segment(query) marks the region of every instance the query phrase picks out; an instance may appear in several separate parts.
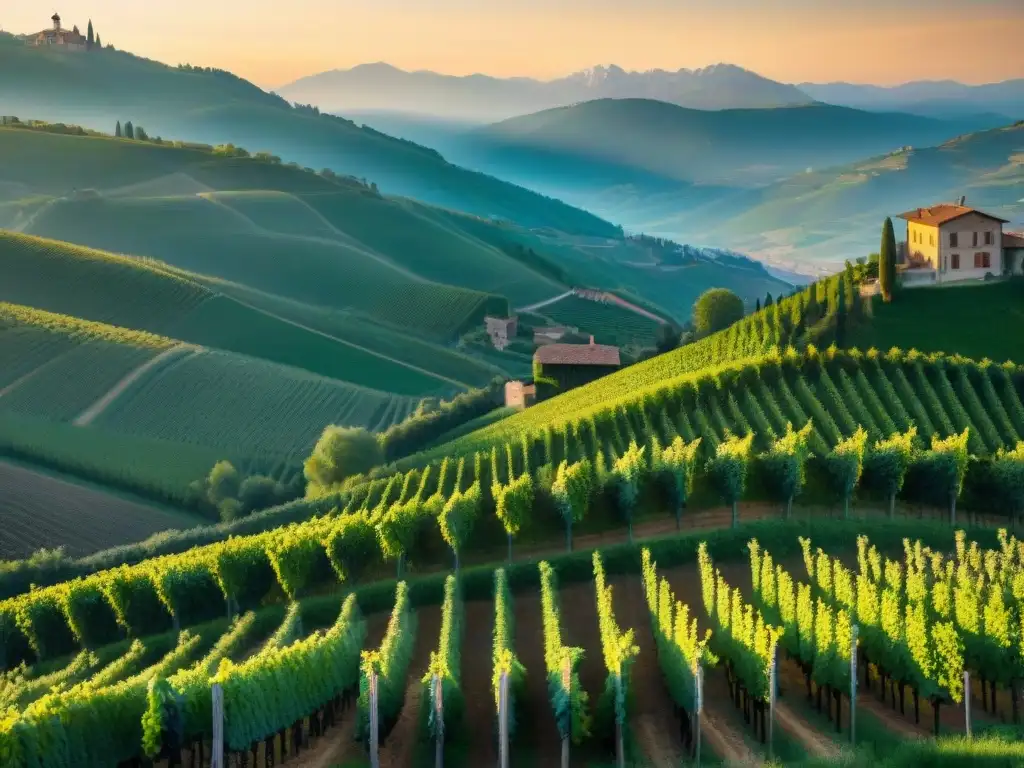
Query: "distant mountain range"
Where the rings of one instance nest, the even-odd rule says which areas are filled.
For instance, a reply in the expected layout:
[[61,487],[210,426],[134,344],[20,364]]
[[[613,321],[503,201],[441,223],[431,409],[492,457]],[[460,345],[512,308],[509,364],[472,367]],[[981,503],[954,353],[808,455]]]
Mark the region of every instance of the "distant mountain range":
[[818,84],[804,83],[798,86],[800,90],[819,101],[871,110],[896,110],[924,115],[947,117],[971,114],[991,113],[999,116],[1008,122],[1024,118],[1024,78],[991,84],[969,85],[953,81],[918,81],[892,87],[843,83]]
[[762,185],[811,168],[831,166],[908,146],[929,146],[992,124],[969,119],[950,121],[897,113],[878,113],[822,104],[770,109],[693,110],[649,99],[601,99],[514,118],[464,134],[444,150],[457,162],[522,183],[544,179],[566,187],[591,185],[603,174],[607,185],[628,183],[643,187],[682,183],[744,187]]
[[617,66],[599,66],[550,81],[521,78],[502,79],[483,75],[456,77],[427,71],[407,72],[383,63],[361,65],[347,70],[335,70],[307,77],[277,89],[280,94],[293,102],[312,103],[332,112],[371,111],[395,111],[482,122],[489,122],[578,102],[606,98],[647,98],[695,109],[764,108],[808,104],[813,100],[794,86],[778,83],[737,66],[721,64],[695,70],[628,72]]
[[395,112],[485,123],[580,102],[605,98],[640,98],[656,100],[694,109],[713,110],[804,105],[815,101],[876,111],[898,111],[940,117],[992,113],[1004,122],[1024,118],[1024,79],[976,86],[951,81],[913,82],[894,87],[841,83],[792,85],[778,82],[732,64],[719,64],[695,70],[629,72],[615,65],[593,67],[548,82],[529,78],[498,78],[480,74],[458,77],[427,71],[407,72],[382,62],[315,74],[281,87],[278,92],[288,100],[315,104],[328,111],[344,113],[373,112]]

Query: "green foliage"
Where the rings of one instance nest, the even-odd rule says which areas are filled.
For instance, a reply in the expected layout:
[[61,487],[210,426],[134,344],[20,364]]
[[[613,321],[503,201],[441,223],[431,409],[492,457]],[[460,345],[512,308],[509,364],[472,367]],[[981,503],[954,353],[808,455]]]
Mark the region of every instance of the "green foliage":
[[594,723],[596,733],[614,734],[614,723],[626,728],[629,724],[632,696],[630,669],[639,649],[634,643],[634,629],[623,632],[616,621],[613,608],[612,587],[606,583],[605,571],[599,552],[595,551],[593,555],[594,581],[599,626],[606,673],[604,688],[595,708]]
[[305,476],[313,487],[326,488],[339,484],[349,476],[364,473],[381,462],[384,456],[379,442],[375,436],[364,429],[329,426],[324,431],[310,456],[305,463]]
[[892,501],[903,488],[904,480],[917,451],[915,444],[917,433],[917,427],[912,427],[904,434],[893,434],[890,438],[877,442],[864,459],[864,471],[867,483],[876,490]]
[[455,555],[457,569],[459,555],[467,543],[475,521],[479,515],[481,503],[481,491],[479,483],[475,483],[465,491],[456,490],[445,503],[440,515],[439,522],[443,538],[450,547]]
[[509,680],[506,704],[508,709],[508,732],[511,739],[516,731],[516,701],[522,692],[526,671],[515,654],[514,645],[514,626],[515,614],[512,596],[505,570],[499,568],[494,571],[493,588],[495,611],[492,659],[493,669],[492,686],[496,709],[498,713],[501,700],[500,688],[502,674],[507,675]]
[[739,589],[732,590],[727,582],[716,569],[703,541],[698,548],[698,567],[705,604],[712,628],[711,644],[715,654],[727,663],[752,697],[766,703],[770,695],[770,670],[775,658],[775,649],[783,630],[769,624],[753,606],[743,602]]
[[525,472],[518,477],[505,484],[496,484],[491,488],[496,507],[496,515],[508,535],[515,536],[521,529],[533,507],[534,495],[534,484],[532,474]]
[[838,443],[832,451],[826,458],[826,467],[833,487],[838,497],[844,501],[844,507],[848,508],[849,500],[860,480],[864,465],[864,458],[866,454],[868,437],[863,427],[859,427],[856,433],[851,437]]
[[407,673],[416,636],[416,616],[409,606],[408,588],[405,582],[398,582],[395,592],[395,602],[384,638],[378,650],[372,651],[363,651],[360,665],[357,738],[367,744],[370,737],[370,694],[371,680],[375,677],[377,684],[379,735],[383,742],[394,724],[401,709],[404,698]]
[[551,490],[552,495],[566,526],[568,542],[571,550],[571,531],[573,523],[582,521],[587,512],[594,489],[594,479],[589,461],[585,459],[571,464],[564,460],[559,466]]
[[557,729],[561,738],[569,738],[577,745],[590,735],[590,717],[587,706],[589,698],[579,679],[578,668],[585,654],[582,649],[563,645],[561,639],[561,621],[559,611],[557,577],[547,561],[541,561],[538,566],[540,572],[545,666],[547,674],[549,698]]
[[746,488],[747,475],[752,454],[753,435],[749,434],[744,438],[731,437],[719,444],[713,457],[707,461],[706,470],[710,483],[725,503],[733,506],[733,526],[737,524],[736,504],[741,499]]
[[626,452],[616,458],[612,465],[608,481],[614,489],[617,510],[629,527],[629,535],[632,540],[632,526],[633,514],[639,497],[642,481],[648,470],[646,462],[644,447],[638,447],[636,443],[632,442]]
[[809,421],[804,427],[797,431],[793,430],[791,423],[787,423],[785,435],[774,442],[769,451],[759,457],[759,463],[766,482],[776,497],[787,504],[787,512],[794,498],[800,494],[806,483],[806,464],[810,454],[809,443],[813,428]]
[[[461,650],[464,611],[456,576],[449,575],[445,582],[441,614],[440,637],[437,652],[431,652],[431,659],[426,673],[422,680],[424,686],[423,701],[427,703],[426,712],[426,732],[433,740],[442,736],[446,740],[456,738],[461,726],[465,706],[461,686]],[[436,698],[438,691],[434,681],[435,675],[441,687],[441,699],[439,703]],[[443,723],[436,722],[438,708],[442,713]]]
[[[697,458],[701,442],[700,438],[687,443],[677,434],[669,446],[661,450],[654,464],[653,470],[666,494],[670,507],[674,513],[677,521],[677,529],[681,524],[682,511],[693,491],[694,481],[698,467]],[[652,453],[652,461],[656,457]]]
[[354,689],[358,676],[359,653],[366,631],[355,597],[351,594],[345,601],[337,620],[326,632],[316,633],[285,646],[266,648],[238,665],[227,659],[222,660],[212,681],[224,686],[225,742],[229,749],[238,750],[274,734],[321,708],[345,691]]
[[657,567],[648,548],[641,550],[642,560],[642,579],[656,645],[658,661],[670,695],[675,704],[690,713],[695,709],[698,670],[702,665],[713,664],[715,660],[708,648],[712,630],[707,629],[703,636],[698,633],[696,616],[691,618],[689,606],[677,600],[665,576],[658,580]]
[[696,333],[700,336],[706,336],[727,328],[743,318],[744,312],[742,300],[729,290],[721,288],[714,288],[707,291],[698,298],[693,309],[693,323]]
[[894,229],[891,219],[887,217],[884,222],[879,257],[879,279],[883,297],[887,302],[892,300],[893,293],[896,289],[896,262],[897,256]]

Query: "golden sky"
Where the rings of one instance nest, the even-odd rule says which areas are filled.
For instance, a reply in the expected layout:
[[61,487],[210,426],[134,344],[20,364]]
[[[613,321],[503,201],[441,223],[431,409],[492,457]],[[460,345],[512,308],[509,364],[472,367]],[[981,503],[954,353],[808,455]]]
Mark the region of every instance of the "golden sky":
[[700,67],[719,62],[734,63],[783,82],[840,80],[892,84],[919,79],[953,79],[974,83],[1024,77],[1024,0],[696,0],[220,0],[176,0],[169,2],[118,0],[4,0],[0,7],[0,28],[21,34],[47,28],[53,9],[61,13],[65,26],[78,25],[83,33],[90,17],[104,42],[171,64],[183,62],[228,69],[269,89],[324,70],[383,60],[404,69],[426,69],[459,75],[481,72],[498,76],[557,77],[592,65],[614,63],[628,69]]

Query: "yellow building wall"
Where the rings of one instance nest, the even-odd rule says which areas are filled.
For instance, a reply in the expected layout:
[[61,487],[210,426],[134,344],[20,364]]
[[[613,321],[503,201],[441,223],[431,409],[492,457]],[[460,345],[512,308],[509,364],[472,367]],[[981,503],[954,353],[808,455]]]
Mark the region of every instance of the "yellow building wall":
[[917,222],[908,222],[907,248],[913,262],[925,262],[938,271],[939,265],[940,240],[938,228]]

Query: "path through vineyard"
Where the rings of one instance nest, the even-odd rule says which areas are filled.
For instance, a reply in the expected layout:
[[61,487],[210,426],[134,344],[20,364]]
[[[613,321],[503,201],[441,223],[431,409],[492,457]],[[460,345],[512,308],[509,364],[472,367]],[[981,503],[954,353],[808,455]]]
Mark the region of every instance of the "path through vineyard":
[[680,723],[674,715],[674,705],[668,693],[658,660],[657,648],[651,626],[649,610],[640,580],[635,577],[619,576],[609,580],[613,587],[613,603],[618,622],[623,629],[633,629],[639,651],[631,670],[631,682],[635,692],[631,726],[642,754],[651,762],[652,768],[676,768],[684,759],[684,749],[680,737]]
[[[587,710],[592,716],[602,694],[607,676],[602,648],[595,587],[593,580],[562,586],[559,591],[559,603],[562,626],[562,640],[564,644],[583,649],[584,655],[578,669],[580,684],[589,697]],[[581,767],[600,761],[608,761],[614,757],[614,739],[612,734],[599,733],[592,726],[590,738],[578,747],[571,749],[572,765]],[[625,626],[617,616],[620,626]],[[620,602],[613,597],[613,604]]]
[[413,764],[420,735],[421,708],[424,704],[422,694],[423,686],[421,681],[429,666],[431,652],[437,649],[439,641],[441,611],[439,604],[417,608],[417,633],[408,673],[405,698],[398,720],[381,747],[379,755],[381,768],[407,768]]
[[495,738],[496,708],[491,685],[493,672],[492,659],[493,633],[495,610],[493,600],[481,601],[466,601],[465,606],[464,634],[462,639],[461,678],[465,702],[465,731],[468,749],[465,766],[494,766],[497,761]]

